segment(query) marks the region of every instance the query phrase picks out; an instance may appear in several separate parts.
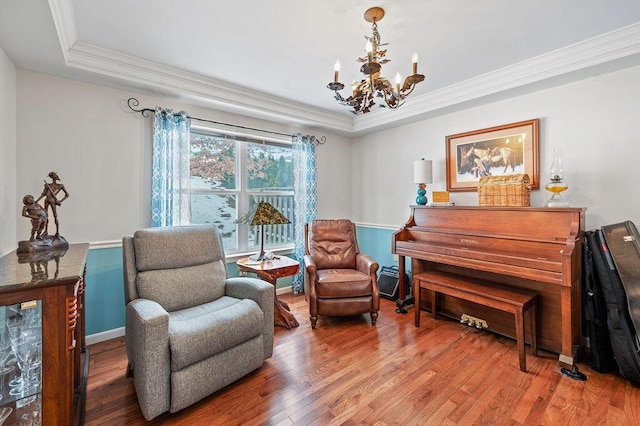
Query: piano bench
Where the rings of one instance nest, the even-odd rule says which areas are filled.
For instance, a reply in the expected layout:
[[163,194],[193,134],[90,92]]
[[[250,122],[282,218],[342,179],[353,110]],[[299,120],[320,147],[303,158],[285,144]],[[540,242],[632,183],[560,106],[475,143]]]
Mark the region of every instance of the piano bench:
[[531,345],[533,354],[537,357],[536,330],[536,318],[535,309],[536,294],[532,292],[499,285],[495,283],[440,271],[426,271],[413,276],[414,294],[416,299],[415,316],[415,326],[420,327],[420,312],[419,303],[422,289],[432,290],[431,299],[432,317],[436,319],[437,309],[437,294],[441,293],[454,297],[513,314],[515,318],[515,331],[519,358],[520,370],[526,373],[525,336],[525,315],[527,315],[531,334]]

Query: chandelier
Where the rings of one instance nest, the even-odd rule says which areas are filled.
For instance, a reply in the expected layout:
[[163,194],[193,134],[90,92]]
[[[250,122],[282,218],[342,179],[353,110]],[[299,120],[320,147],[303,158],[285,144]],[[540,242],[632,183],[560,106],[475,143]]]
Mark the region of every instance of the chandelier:
[[[380,50],[380,46],[385,46],[389,43],[381,44],[377,24],[384,16],[384,9],[376,6],[367,10],[364,14],[364,19],[372,24],[372,37],[365,36],[366,42],[365,49],[368,55],[357,59],[362,65],[360,70],[365,76],[359,83],[355,80],[352,86],[352,94],[346,99],[338,92],[345,87],[339,80],[340,63],[337,59],[334,70],[334,81],[328,84],[327,88],[334,91],[336,100],[342,105],[353,107],[353,113],[357,115],[370,112],[375,103],[375,98],[382,98],[388,108],[395,109],[404,104],[404,100],[425,77],[417,72],[417,53],[412,54],[412,73],[403,82],[398,72],[395,77],[395,86],[386,78],[380,74],[382,65],[391,61],[385,58],[387,50]],[[380,103],[379,107],[386,107]]]

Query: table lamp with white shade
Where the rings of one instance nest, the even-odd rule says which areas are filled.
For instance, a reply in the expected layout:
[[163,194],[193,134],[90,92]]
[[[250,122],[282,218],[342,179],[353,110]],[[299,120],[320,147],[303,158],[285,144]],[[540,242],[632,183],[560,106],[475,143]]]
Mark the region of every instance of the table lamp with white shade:
[[418,188],[416,201],[417,205],[425,205],[429,202],[426,196],[426,184],[432,183],[432,161],[423,159],[414,161],[414,183],[418,184]]

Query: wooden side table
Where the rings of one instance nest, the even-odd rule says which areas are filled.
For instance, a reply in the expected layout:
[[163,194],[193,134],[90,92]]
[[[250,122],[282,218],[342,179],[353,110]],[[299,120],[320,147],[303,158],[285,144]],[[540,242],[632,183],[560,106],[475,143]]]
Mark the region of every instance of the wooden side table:
[[[237,267],[239,272],[244,273],[254,273],[261,279],[270,283],[274,286],[274,293],[278,278],[295,275],[299,272],[300,268],[299,262],[288,257],[283,256],[279,256],[270,261],[253,261],[248,258],[242,258],[237,261]],[[289,329],[300,326],[291,312],[287,304],[279,300],[275,294],[274,299],[274,325],[283,327]]]

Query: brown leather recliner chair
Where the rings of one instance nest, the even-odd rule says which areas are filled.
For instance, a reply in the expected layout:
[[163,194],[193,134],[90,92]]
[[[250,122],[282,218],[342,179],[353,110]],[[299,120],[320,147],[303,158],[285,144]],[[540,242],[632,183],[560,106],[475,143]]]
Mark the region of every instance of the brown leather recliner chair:
[[374,326],[376,324],[379,308],[379,291],[376,273],[379,266],[372,257],[359,253],[355,225],[349,220],[341,219],[339,220],[317,220],[305,225],[305,254],[304,259],[305,271],[304,275],[305,297],[309,304],[311,326],[315,329],[318,315],[337,316],[355,315],[369,312]]

